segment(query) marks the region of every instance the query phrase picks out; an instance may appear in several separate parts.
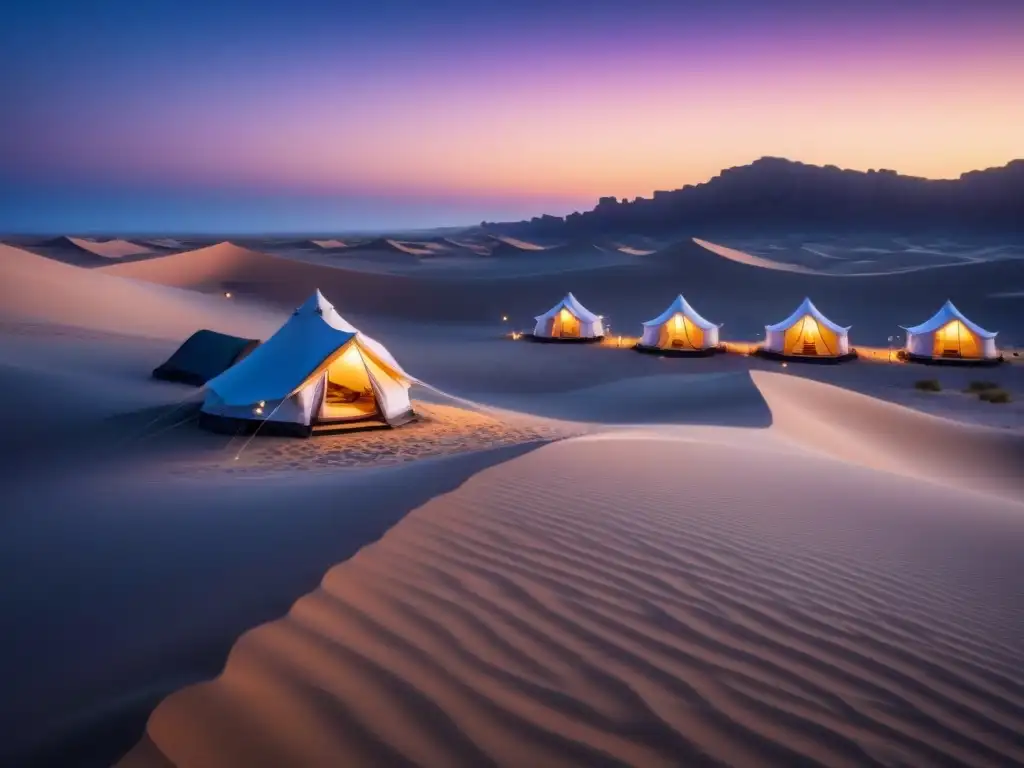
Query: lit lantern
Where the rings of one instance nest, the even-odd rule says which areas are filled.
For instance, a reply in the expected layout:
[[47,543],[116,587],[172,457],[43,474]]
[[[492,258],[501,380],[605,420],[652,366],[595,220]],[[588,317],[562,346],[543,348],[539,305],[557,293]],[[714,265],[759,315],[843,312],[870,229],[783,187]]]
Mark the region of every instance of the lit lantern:
[[226,298],[230,299],[232,296],[231,292],[225,292],[224,294],[225,298]]
[[502,317],[502,321],[505,322],[509,321],[508,320],[508,317],[504,315]]
[[254,410],[254,414],[257,415],[262,415],[263,411],[263,407],[256,407]]

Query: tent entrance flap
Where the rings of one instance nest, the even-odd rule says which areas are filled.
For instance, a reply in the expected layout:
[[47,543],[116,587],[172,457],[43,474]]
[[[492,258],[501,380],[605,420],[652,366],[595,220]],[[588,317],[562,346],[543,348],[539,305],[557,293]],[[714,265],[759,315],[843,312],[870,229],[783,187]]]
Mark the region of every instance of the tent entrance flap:
[[554,316],[551,336],[562,338],[578,338],[580,335],[580,320],[567,309],[563,308]]
[[378,414],[379,410],[376,394],[358,345],[350,341],[346,346],[344,352],[336,357],[324,371],[325,384],[323,397],[317,420],[321,422],[344,421],[369,418]]
[[692,320],[681,313],[678,313],[662,325],[659,336],[659,347],[670,349],[690,349],[695,350],[704,348],[704,331],[694,324]]
[[821,325],[811,315],[805,315],[785,331],[784,346],[784,354],[800,356],[839,356],[839,340],[835,333],[828,328]]
[[962,357],[967,358],[980,357],[979,345],[976,336],[959,320],[953,320],[937,330],[934,336],[934,346],[933,353],[935,357]]

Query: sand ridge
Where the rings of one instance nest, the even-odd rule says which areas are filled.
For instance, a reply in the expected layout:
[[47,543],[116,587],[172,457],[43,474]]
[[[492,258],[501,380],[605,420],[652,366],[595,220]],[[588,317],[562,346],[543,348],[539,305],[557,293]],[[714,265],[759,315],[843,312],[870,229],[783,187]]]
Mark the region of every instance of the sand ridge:
[[[224,300],[154,284],[127,280],[105,270],[87,269],[62,263],[9,246],[0,245],[0,318],[22,322],[31,321],[102,331],[182,340],[201,327],[242,336],[254,334],[264,339],[281,321],[276,314],[240,307]],[[144,262],[119,266],[141,266]]]
[[68,237],[68,242],[82,249],[104,258],[115,259],[131,256],[135,256],[154,253],[153,249],[145,245],[118,239],[103,241],[98,241],[81,238]]
[[[1024,759],[1016,727],[1022,717],[1019,590],[1006,580],[1024,533],[1018,506],[994,499],[971,501],[974,522],[964,520],[960,497],[853,466],[840,473],[833,462],[743,446],[658,442],[652,451],[637,433],[560,442],[488,470],[415,511],[376,544],[328,572],[319,590],[298,601],[287,617],[249,632],[236,644],[220,678],[176,693],[157,708],[148,726],[149,751],[183,768],[194,765],[675,765],[950,764],[1000,767]],[[986,570],[943,570],[939,560],[973,558],[980,547],[989,559]],[[725,484],[722,467],[744,466],[744,483]],[[898,499],[925,502],[900,514]],[[798,482],[803,504],[789,501]]]

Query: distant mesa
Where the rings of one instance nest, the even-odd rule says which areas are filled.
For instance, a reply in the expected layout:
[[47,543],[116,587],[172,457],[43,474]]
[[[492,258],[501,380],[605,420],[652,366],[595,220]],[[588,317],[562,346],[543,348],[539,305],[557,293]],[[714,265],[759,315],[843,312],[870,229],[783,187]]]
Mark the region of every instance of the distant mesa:
[[[543,215],[523,222],[481,223],[481,230],[495,236],[534,242],[540,239],[625,234],[663,237],[698,231],[712,232],[722,229],[809,231],[817,230],[936,231],[971,231],[1024,233],[1024,160],[1015,160],[1002,167],[966,173],[953,180],[931,180],[884,170],[863,172],[811,165],[767,156],[747,165],[726,169],[707,182],[654,193],[652,197],[629,200],[603,196],[593,210],[562,216]],[[631,249],[650,251],[650,247],[634,242],[624,244]]]

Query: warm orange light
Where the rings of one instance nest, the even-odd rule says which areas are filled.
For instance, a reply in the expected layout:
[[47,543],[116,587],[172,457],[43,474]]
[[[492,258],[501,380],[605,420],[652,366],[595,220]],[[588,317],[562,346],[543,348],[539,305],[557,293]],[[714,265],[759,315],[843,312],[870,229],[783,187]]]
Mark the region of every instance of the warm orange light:
[[958,340],[960,336],[960,320],[953,320],[946,324],[946,325],[939,329],[938,334],[941,339],[953,341]]
[[570,312],[566,309],[564,307],[561,311],[560,315],[562,322],[567,322],[571,320],[572,316]]
[[232,295],[231,292],[225,292],[224,294],[225,298],[229,298],[230,299]]
[[508,318],[508,317],[504,315],[503,314],[502,319],[503,322],[507,322]]
[[681,315],[677,314],[674,318],[675,331],[682,331],[684,322]]
[[263,407],[256,407],[254,410],[254,414],[257,415],[262,415],[263,411]]
[[818,325],[814,318],[805,315],[804,322],[804,333],[807,338],[812,339],[819,333]]

